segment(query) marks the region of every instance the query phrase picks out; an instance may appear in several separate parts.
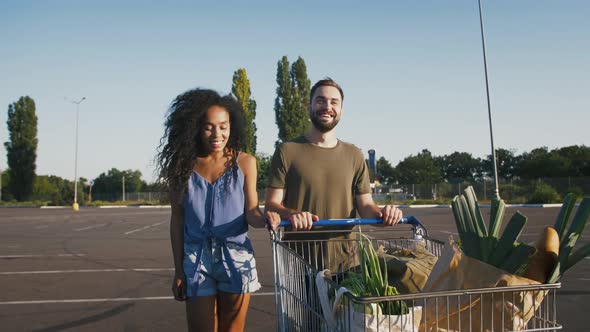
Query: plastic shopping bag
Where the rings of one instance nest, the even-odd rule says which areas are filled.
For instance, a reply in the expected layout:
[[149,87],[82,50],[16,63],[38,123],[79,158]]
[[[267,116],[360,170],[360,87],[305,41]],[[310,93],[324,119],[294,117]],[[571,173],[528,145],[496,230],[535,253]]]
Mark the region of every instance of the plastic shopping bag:
[[[422,313],[422,307],[411,307],[409,313],[404,315],[387,315],[381,314],[378,303],[373,303],[368,306],[372,313],[361,312],[356,308],[354,304],[344,305],[341,304],[341,298],[344,294],[350,292],[345,288],[340,286],[336,292],[334,302],[331,304],[329,297],[330,288],[325,277],[330,275],[329,270],[317,272],[316,278],[316,283],[323,315],[329,330],[340,331],[362,331],[375,332],[380,331],[405,332],[418,331]],[[363,304],[359,307],[365,307]]]

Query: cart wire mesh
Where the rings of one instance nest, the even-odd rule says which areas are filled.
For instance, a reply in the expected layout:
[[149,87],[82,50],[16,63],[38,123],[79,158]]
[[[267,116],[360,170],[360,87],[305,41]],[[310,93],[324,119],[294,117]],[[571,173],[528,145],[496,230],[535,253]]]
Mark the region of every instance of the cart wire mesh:
[[[282,331],[555,331],[563,329],[557,322],[556,291],[561,284],[549,284],[485,288],[438,292],[427,292],[376,297],[355,296],[341,287],[340,282],[349,271],[359,271],[358,258],[351,254],[347,259],[351,264],[334,264],[343,257],[333,257],[333,247],[338,248],[345,245],[354,248],[358,241],[359,229],[342,231],[344,235],[336,239],[288,240],[287,231],[271,232],[274,272],[277,330]],[[401,225],[390,228],[363,226],[362,231],[370,240],[373,246],[391,249],[412,250],[420,243],[434,256],[440,256],[444,246],[444,242],[424,236],[426,230],[412,227]],[[385,315],[380,308],[401,301],[408,307],[408,312],[402,315]],[[320,292],[327,292],[329,300],[335,304],[330,308],[322,307]],[[530,312],[522,312],[524,298],[533,299],[527,306]],[[324,231],[308,231],[309,238]],[[330,266],[329,273],[324,273],[325,268]]]

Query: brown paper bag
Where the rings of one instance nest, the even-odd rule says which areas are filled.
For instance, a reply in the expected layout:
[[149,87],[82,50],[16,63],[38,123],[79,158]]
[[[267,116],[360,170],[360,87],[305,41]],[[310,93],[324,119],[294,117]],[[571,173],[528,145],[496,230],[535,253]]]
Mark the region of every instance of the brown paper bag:
[[[487,331],[522,330],[533,316],[545,296],[545,291],[529,290],[527,291],[517,291],[497,292],[484,294],[478,293],[472,295],[450,296],[443,297],[436,300],[430,299],[424,309],[421,331]],[[429,292],[463,290],[511,286],[518,286],[540,284],[536,281],[514,275],[483,262],[466,256],[455,244],[451,243],[445,247],[426,283],[423,292]]]
[[408,294],[421,292],[438,258],[427,250],[423,242],[418,242],[413,250],[393,250],[380,245],[376,252],[379,258],[384,259],[386,263],[386,267],[388,271],[388,282],[398,290],[402,294]]

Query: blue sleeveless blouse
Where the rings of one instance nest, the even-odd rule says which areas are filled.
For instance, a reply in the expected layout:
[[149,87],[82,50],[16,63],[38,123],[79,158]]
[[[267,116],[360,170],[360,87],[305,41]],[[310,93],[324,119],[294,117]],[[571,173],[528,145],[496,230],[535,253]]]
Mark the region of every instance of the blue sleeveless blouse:
[[[204,241],[221,246],[222,254],[225,262],[233,262],[227,246],[228,242],[240,245],[253,252],[251,243],[247,235],[248,225],[246,221],[245,210],[244,174],[238,166],[239,153],[235,164],[212,183],[207,180],[195,171],[193,171],[188,181],[187,190],[183,204],[184,212],[184,244],[197,244],[196,261],[197,262],[193,276],[193,282],[198,280]],[[228,275],[232,281],[241,283],[241,276],[233,264],[228,265]]]

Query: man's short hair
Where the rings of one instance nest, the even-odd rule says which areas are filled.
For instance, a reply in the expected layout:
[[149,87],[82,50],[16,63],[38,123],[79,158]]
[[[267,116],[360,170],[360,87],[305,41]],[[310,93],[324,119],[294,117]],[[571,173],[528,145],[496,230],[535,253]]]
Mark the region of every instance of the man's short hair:
[[315,92],[319,87],[324,86],[328,86],[335,87],[339,92],[341,96],[341,102],[342,102],[344,98],[343,91],[339,84],[337,83],[329,77],[327,77],[323,79],[314,84],[310,92],[310,103],[312,103],[313,97]]

